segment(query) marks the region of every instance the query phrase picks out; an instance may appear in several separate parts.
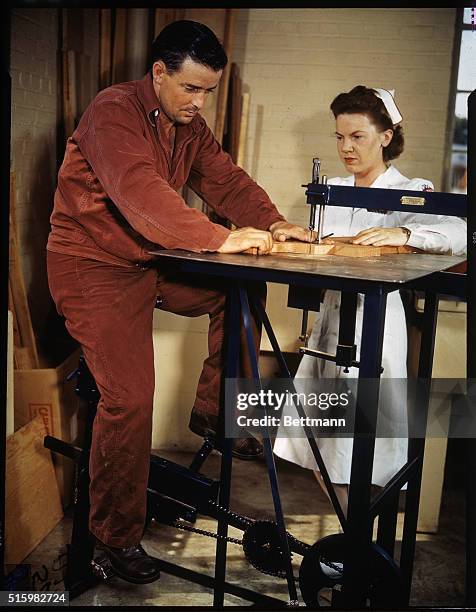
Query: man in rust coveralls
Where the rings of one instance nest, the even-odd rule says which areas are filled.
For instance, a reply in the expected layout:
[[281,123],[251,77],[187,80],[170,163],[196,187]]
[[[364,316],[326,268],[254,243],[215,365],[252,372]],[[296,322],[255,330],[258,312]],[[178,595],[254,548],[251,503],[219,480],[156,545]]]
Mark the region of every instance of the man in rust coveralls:
[[[161,248],[201,252],[237,253],[254,246],[262,253],[269,252],[273,239],[283,240],[290,237],[308,241],[309,230],[287,223],[263,190],[223,151],[199,113],[208,94],[216,89],[228,57],[210,28],[196,22],[180,21],[165,27],[152,45],[151,69],[142,80],[113,85],[100,92],[90,104],[68,142],[59,174],[47,251],[49,286],[59,313],[65,317],[68,332],[79,342],[101,394],[94,425],[90,462],[90,531],[106,551],[115,570],[124,579],[139,583],[151,582],[160,576],[156,561],[139,545],[144,529],[150,451],[154,381],[152,327],[157,295],[162,299],[162,309],[188,316],[210,315],[209,352],[200,377],[190,427],[198,434],[207,435],[216,431],[222,368],[225,294],[218,282],[167,275],[158,270],[147,250]],[[201,211],[188,207],[177,191],[186,183],[220,215],[242,229],[232,231],[210,221]]]

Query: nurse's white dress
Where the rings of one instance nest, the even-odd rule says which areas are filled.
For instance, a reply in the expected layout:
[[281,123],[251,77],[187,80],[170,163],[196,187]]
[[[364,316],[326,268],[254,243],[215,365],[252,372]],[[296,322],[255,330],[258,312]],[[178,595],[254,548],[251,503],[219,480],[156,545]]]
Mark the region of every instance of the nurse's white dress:
[[[428,252],[460,255],[466,253],[466,223],[462,218],[399,212],[380,213],[367,211],[363,208],[347,208],[330,206],[325,209],[322,234],[347,235],[352,236],[365,229],[376,226],[385,227],[405,226],[412,231],[407,244]],[[388,293],[384,336],[382,365],[384,369],[382,377],[391,378],[407,378],[407,340],[405,314],[399,291]],[[308,347],[335,354],[338,337],[340,292],[327,290],[308,342]],[[407,461],[407,438],[376,438],[372,483],[383,487],[390,479]],[[319,438],[317,442],[332,483],[349,484],[353,442],[352,438]],[[274,454],[308,469],[317,470],[316,462],[306,438],[293,438],[279,437],[284,432],[279,430],[274,446]],[[295,378],[317,378],[358,377],[358,368],[349,368],[349,373],[344,373],[344,368],[331,362],[304,354]],[[395,189],[420,190],[433,187],[431,182],[419,178],[409,179],[404,176],[392,165],[375,180],[371,187]],[[359,357],[363,308],[363,295],[358,293],[356,328],[357,361]],[[395,401],[386,406],[397,422],[407,418],[402,413],[402,402]],[[354,186],[354,175],[348,177],[329,179],[328,184]]]

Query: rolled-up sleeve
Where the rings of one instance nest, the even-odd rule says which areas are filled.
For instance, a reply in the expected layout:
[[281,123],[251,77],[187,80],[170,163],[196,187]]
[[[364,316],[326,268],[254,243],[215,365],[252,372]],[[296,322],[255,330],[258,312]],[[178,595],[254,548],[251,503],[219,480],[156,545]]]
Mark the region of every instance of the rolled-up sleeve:
[[200,211],[189,207],[183,199],[158,172],[151,143],[147,139],[138,115],[130,109],[126,100],[108,100],[96,103],[90,110],[89,121],[85,130],[78,138],[78,145],[82,153],[88,161],[106,193],[132,227],[147,240],[168,249],[184,249],[197,252],[217,250],[229,236],[229,230],[212,222]]
[[[419,213],[412,213],[396,212],[396,225],[407,227],[412,232],[408,241],[408,245],[430,253],[461,255],[465,255],[467,250],[467,224],[465,219],[457,217]],[[434,186],[431,181],[420,178],[414,178],[409,181],[407,189],[413,190],[434,191]]]
[[265,191],[241,168],[234,164],[229,154],[224,152],[209,128],[205,126],[202,132],[200,148],[193,163],[188,181],[189,186],[221,216],[228,219],[238,227],[252,226],[259,229],[266,230],[276,221],[285,221]]
[[458,255],[465,255],[467,248],[467,225],[465,220],[455,217],[440,216],[436,215],[432,223],[429,219],[415,219],[410,222],[405,222],[405,227],[411,230],[411,235],[408,244],[428,252]]
[[399,213],[398,225],[407,227],[411,232],[411,234],[407,244],[414,247],[430,253],[461,255],[465,255],[467,250],[467,223],[463,218],[439,215]]

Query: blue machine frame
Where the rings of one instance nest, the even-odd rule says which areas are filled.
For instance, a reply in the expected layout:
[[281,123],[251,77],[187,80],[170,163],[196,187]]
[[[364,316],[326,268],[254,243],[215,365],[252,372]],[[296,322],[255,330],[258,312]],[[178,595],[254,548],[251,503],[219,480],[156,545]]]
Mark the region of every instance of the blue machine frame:
[[[418,376],[429,381],[431,375],[439,295],[450,295],[464,301],[466,293],[465,275],[442,271],[463,260],[459,258],[423,255],[417,257],[439,259],[441,266],[434,263],[416,274],[410,274],[399,280],[388,278],[343,277],[336,273],[328,275],[273,264],[273,258],[256,258],[241,255],[197,254],[180,251],[156,251],[158,265],[183,273],[218,276],[227,292],[226,379],[237,378],[240,353],[240,319],[245,327],[254,379],[259,382],[258,358],[252,340],[250,303],[262,322],[278,360],[282,377],[291,378],[284,358],[266,313],[250,287],[254,281],[283,283],[293,287],[337,289],[342,293],[342,307],[346,309],[346,321],[339,331],[339,343],[348,346],[353,344],[355,329],[356,293],[364,293],[363,326],[358,379],[380,379],[387,293],[400,288],[418,289],[426,293]],[[306,432],[310,446],[324,479],[347,542],[343,583],[335,601],[338,606],[360,608],[366,605],[369,581],[368,568],[371,564],[373,522],[378,517],[377,546],[393,564],[399,491],[408,482],[405,506],[405,518],[398,576],[401,598],[400,605],[408,605],[411,587],[422,467],[425,439],[409,440],[408,461],[375,499],[371,501],[371,481],[378,407],[379,385],[363,390],[358,384],[355,432],[372,433],[354,440],[347,519],[343,513],[312,433]],[[284,559],[289,598],[287,603],[226,582],[226,553],[229,522],[225,516],[218,515],[215,576],[210,577],[161,560],[162,570],[214,589],[214,607],[222,608],[226,591],[258,603],[273,606],[298,605],[298,597],[287,535],[271,441],[264,428],[264,448],[275,513]],[[307,188],[308,203],[368,207],[376,207],[376,200],[365,198],[381,190],[388,201],[378,200],[378,209],[393,210],[402,197],[422,197],[422,192],[412,192],[329,186],[311,183]],[[91,563],[92,551],[87,542],[88,485],[87,464],[87,441],[82,453],[52,438],[44,441],[48,447],[80,460],[84,480],[75,509],[72,541],[78,541],[82,559],[72,561],[81,569]],[[232,440],[224,437],[224,419],[222,415],[219,424],[224,438],[218,496],[219,507],[229,508],[231,492]],[[428,213],[440,202],[445,213],[464,216],[461,196],[424,192],[424,197],[429,199]],[[429,385],[420,389],[419,405],[423,411],[428,408]],[[316,292],[307,291],[307,301],[301,297],[301,308],[315,308]],[[358,408],[365,402],[368,408],[364,419]],[[89,588],[87,582],[77,589]],[[90,403],[98,401],[95,395]]]

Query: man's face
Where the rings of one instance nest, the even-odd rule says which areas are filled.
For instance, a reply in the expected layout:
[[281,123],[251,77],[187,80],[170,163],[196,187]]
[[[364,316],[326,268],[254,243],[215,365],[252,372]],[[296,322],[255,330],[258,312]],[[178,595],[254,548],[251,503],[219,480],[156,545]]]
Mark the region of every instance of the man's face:
[[161,61],[155,62],[153,66],[153,85],[160,104],[161,110],[171,123],[184,124],[190,123],[198,112],[203,108],[207,96],[216,89],[222,73],[221,69],[217,72],[186,57],[179,71],[171,73],[167,71],[165,64]]

